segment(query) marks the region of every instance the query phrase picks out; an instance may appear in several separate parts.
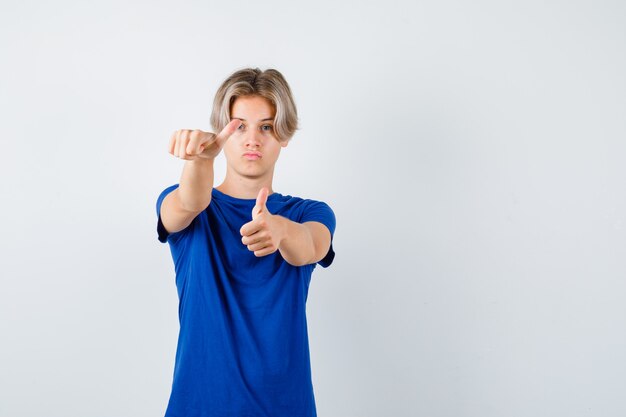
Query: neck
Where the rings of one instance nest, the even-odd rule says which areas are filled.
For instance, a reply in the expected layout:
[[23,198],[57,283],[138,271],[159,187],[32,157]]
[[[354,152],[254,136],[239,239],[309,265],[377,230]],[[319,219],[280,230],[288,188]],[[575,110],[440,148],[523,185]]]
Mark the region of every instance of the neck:
[[270,195],[274,193],[271,181],[262,181],[255,179],[242,179],[235,181],[230,181],[227,177],[220,185],[215,188],[221,192],[235,198],[248,199],[256,199],[262,187],[267,187]]

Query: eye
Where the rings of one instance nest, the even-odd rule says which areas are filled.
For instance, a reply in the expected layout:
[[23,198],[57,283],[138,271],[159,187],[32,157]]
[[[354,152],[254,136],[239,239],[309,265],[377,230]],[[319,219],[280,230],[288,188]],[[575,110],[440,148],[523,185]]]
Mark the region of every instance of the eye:
[[273,129],[272,125],[267,124],[262,126],[263,127],[268,127],[270,128],[266,130],[271,130]]

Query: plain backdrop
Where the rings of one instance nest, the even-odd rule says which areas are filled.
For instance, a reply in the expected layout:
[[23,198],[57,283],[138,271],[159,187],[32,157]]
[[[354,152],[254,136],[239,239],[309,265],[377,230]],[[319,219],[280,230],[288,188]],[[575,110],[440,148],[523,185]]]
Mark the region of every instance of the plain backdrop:
[[[320,1],[304,3],[283,1],[159,1],[8,1],[0,5],[0,179],[1,183],[0,302],[0,417],[162,417],[170,392],[178,331],[178,302],[169,247],[157,241],[155,203],[161,190],[179,181],[184,162],[167,153],[170,134],[180,128],[210,130],[209,117],[214,94],[226,76],[243,67],[276,68],[287,78],[297,103],[301,128],[278,160],[273,186],[280,193],[326,201],[337,215],[334,265],[314,270],[307,305],[307,313],[314,387],[319,417],[380,417],[626,416],[626,204],[624,159],[626,155],[626,5],[620,1]],[[216,186],[224,179],[225,161],[222,153],[216,166]]]

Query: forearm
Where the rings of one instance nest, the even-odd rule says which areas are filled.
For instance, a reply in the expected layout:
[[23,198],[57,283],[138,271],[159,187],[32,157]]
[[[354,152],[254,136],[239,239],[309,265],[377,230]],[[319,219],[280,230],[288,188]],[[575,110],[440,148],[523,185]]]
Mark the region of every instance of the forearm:
[[184,166],[179,185],[179,194],[182,205],[188,210],[193,211],[199,211],[203,210],[209,205],[213,186],[214,176],[214,159],[197,159],[195,160],[186,160]]
[[315,255],[315,250],[313,238],[307,228],[301,224],[282,216],[278,216],[282,223],[283,227],[283,236],[278,249],[282,257],[290,264],[296,266],[300,266],[308,264]]

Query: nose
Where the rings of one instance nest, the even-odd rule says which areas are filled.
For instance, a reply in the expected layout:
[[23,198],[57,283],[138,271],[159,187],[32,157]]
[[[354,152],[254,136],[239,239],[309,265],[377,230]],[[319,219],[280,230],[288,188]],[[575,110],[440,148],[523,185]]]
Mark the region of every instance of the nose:
[[261,137],[260,133],[252,129],[250,129],[246,134],[244,143],[246,147],[259,147],[261,144]]

